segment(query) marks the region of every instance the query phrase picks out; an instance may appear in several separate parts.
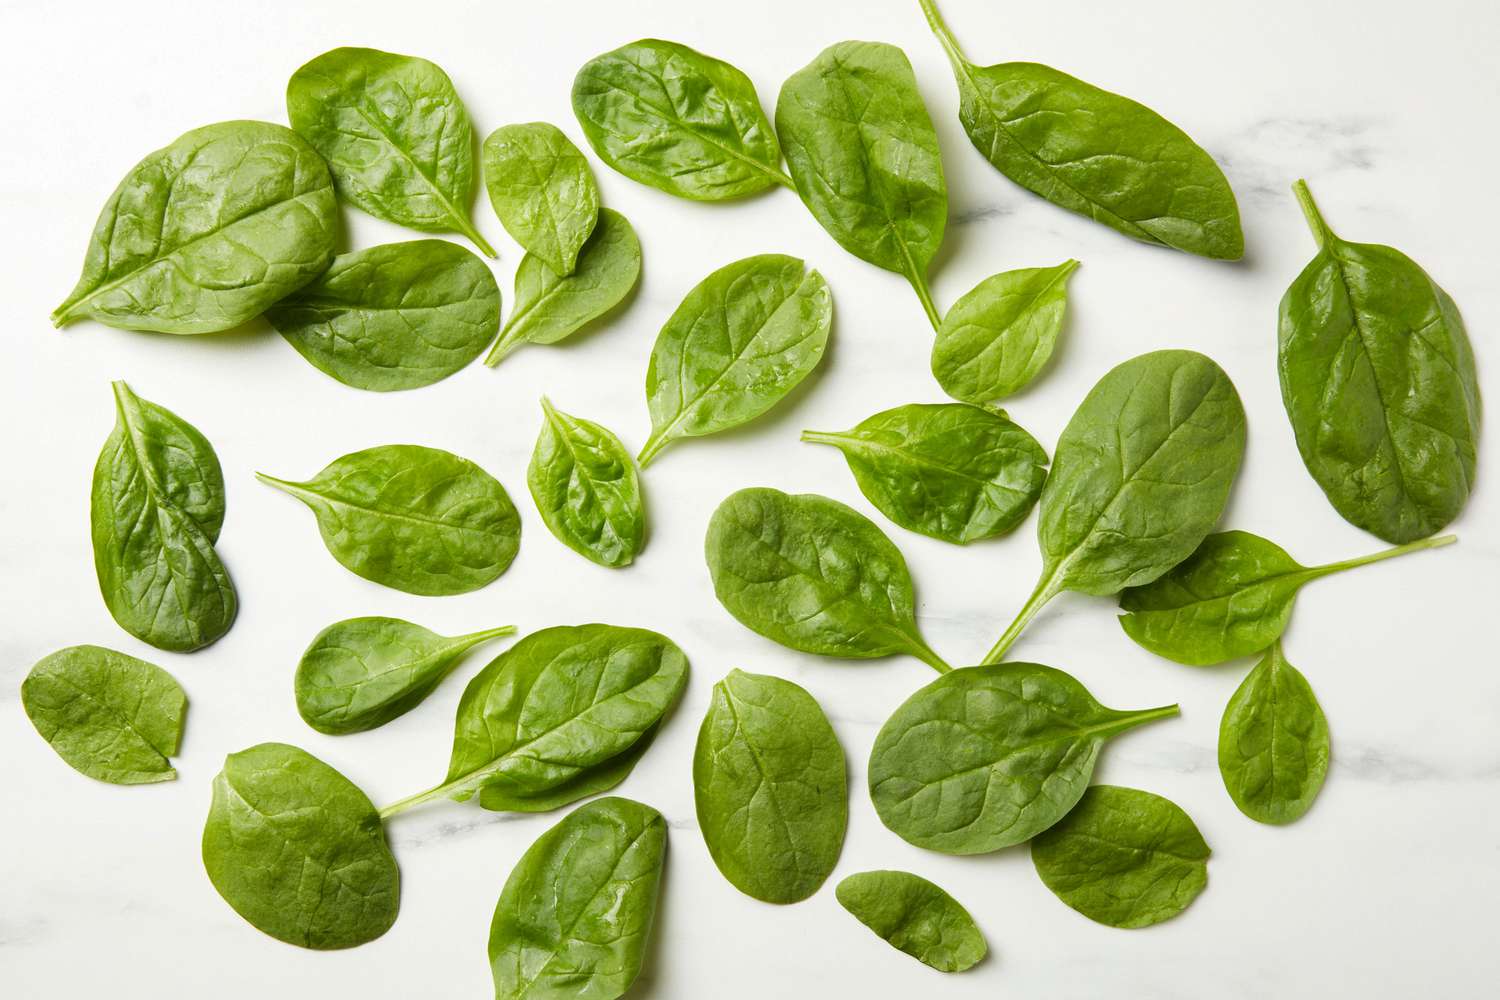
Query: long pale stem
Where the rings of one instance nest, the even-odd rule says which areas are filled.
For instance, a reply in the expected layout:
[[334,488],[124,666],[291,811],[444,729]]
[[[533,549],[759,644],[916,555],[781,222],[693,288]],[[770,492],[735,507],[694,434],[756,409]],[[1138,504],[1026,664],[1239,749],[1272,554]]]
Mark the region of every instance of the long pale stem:
[[1420,540],[1366,555],[1317,567],[1321,571],[1328,573],[1337,572],[1394,558],[1414,552],[1446,546],[1457,542],[1457,536],[1449,534]]
[[954,36],[936,6],[934,0],[919,0],[921,8],[932,31],[944,48],[950,59],[957,65],[967,62]]
[[1305,216],[1320,249],[1337,239],[1320,212],[1304,179],[1298,179],[1293,186],[1293,191]]
[[908,274],[909,280],[919,299],[926,315],[935,332],[941,329],[941,316],[935,306],[930,289],[924,276],[913,273]]
[[378,815],[383,821],[418,805],[446,797],[447,785],[439,785],[399,800],[380,809]]
[[998,663],[1016,640],[1028,624],[1040,610],[1057,593],[1051,575],[1043,577],[1009,626],[986,655],[982,662],[986,664]]

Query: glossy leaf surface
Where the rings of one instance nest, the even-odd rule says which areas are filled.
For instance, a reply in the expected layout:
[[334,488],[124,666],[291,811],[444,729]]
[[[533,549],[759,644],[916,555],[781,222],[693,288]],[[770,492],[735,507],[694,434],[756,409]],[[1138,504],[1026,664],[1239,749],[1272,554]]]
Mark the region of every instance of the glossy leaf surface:
[[955,303],[941,321],[931,356],[932,372],[944,391],[955,399],[980,405],[1005,398],[1025,388],[1048,363],[1062,328],[1067,301],[1067,282],[1079,262],[1070,259],[1054,267],[1021,269],[999,273],[986,279]]
[[839,883],[835,895],[842,906],[892,946],[941,972],[962,972],[984,959],[988,949],[984,937],[967,911],[942,888],[927,880],[903,871],[884,870],[862,872],[849,876]]
[[580,250],[597,223],[600,205],[597,187],[587,162],[568,137],[550,123],[537,122],[504,126],[491,133],[483,144],[482,157],[485,183],[493,209],[508,232],[529,254],[538,258],[559,276],[573,273]]
[[1247,676],[1226,705],[1219,732],[1218,763],[1225,786],[1239,810],[1261,823],[1286,824],[1298,819],[1310,809],[1326,777],[1330,755],[1328,722],[1306,678],[1285,659],[1278,641]]
[[598,424],[560,412],[543,397],[544,418],[527,474],[528,487],[545,524],[558,540],[590,560],[608,568],[630,565],[644,542],[645,510],[637,473],[629,452],[612,432]]

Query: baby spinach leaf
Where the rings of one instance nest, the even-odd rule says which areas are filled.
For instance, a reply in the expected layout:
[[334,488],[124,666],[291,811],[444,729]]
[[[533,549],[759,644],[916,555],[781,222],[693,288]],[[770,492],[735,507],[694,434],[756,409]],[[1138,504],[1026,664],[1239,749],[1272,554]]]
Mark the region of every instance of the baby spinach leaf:
[[550,344],[563,340],[616,307],[636,285],[641,269],[641,250],[636,234],[626,218],[610,209],[601,208],[596,227],[579,254],[575,270],[569,276],[560,276],[539,258],[527,253],[516,271],[514,291],[515,308],[485,362],[492,367],[517,347],[527,343]]
[[1329,764],[1330,746],[1327,720],[1306,678],[1285,659],[1278,640],[1243,681],[1226,706],[1219,731],[1218,758],[1220,772],[1231,798],[1243,813],[1259,823],[1288,824],[1305,814],[1321,789]]
[[98,217],[77,286],[50,317],[58,328],[85,316],[117,328],[179,334],[220,332],[252,319],[276,301],[315,278],[333,258],[339,222],[333,184],[327,168],[309,143],[282,126],[257,121],[231,121],[194,129],[139,162],[120,183]]
[[1215,259],[1239,259],[1244,252],[1236,198],[1214,159],[1181,130],[1149,108],[1044,65],[1020,62],[981,67],[967,61],[932,0],[920,0],[928,22],[950,59],[960,92],[960,120],[975,147],[1005,176],[1055,204],[1100,222],[1135,239]]
[[354,947],[380,937],[395,921],[399,907],[399,872],[377,812],[362,791],[334,768],[297,747],[267,742],[230,755],[213,783],[212,803],[202,837],[202,860],[216,891],[248,922],[271,937],[306,948],[326,950]]
[[1209,535],[1192,555],[1152,583],[1124,590],[1120,598],[1122,628],[1138,644],[1159,655],[1187,665],[1211,665],[1264,650],[1273,644],[1285,630],[1297,595],[1303,585],[1315,579],[1393,557],[1455,542],[1453,535],[1428,539],[1361,557],[1314,567],[1303,567],[1275,543],[1245,531],[1230,531]]
[[836,898],[845,909],[895,948],[942,972],[961,972],[978,963],[987,953],[987,945],[982,934],[967,911],[943,889],[928,880],[904,871],[881,870],[856,873],[841,881],[836,890]]
[[614,788],[627,777],[652,744],[661,726],[660,722],[650,728],[626,751],[600,764],[586,769],[573,778],[541,792],[529,793],[502,784],[488,785],[480,790],[478,799],[482,808],[492,811],[534,813],[547,812]]
[[445,451],[416,445],[386,445],[348,454],[333,461],[309,482],[292,482],[257,473],[258,479],[303,501],[315,514],[323,540],[333,556],[349,570],[369,580],[413,594],[445,595],[469,592],[492,582],[507,569],[519,548],[520,518],[503,486],[472,462]]
[[507,878],[491,923],[488,951],[497,1000],[538,1000],[567,997],[577,1000],[615,1000],[625,995],[639,974],[650,944],[667,839],[667,825],[657,810],[629,799],[610,797],[582,805],[535,841]]
[[832,299],[823,277],[798,259],[774,253],[749,257],[716,270],[691,290],[663,327],[653,348],[645,385],[653,430],[638,458],[643,468],[668,444],[680,438],[702,436],[746,423],[769,410],[810,373],[823,356],[832,321]]
[[427,386],[455,373],[478,357],[499,328],[500,294],[488,265],[464,248],[444,240],[421,240],[373,247],[337,257],[330,268],[314,282],[273,306],[265,315],[270,323],[310,364],[344,384],[373,391],[393,391]]
[[781,88],[776,110],[776,125],[797,190],[816,219],[845,250],[870,263],[907,277],[935,328],[941,323],[928,288],[926,272],[943,239],[947,216],[947,193],[936,134],[918,90],[909,61],[899,48],[881,43],[844,41],[826,49],[810,64],[790,77]]
[[294,687],[298,712],[311,727],[326,734],[346,734],[374,729],[408,712],[429,695],[473,646],[515,632],[511,625],[455,637],[446,637],[407,621],[386,617],[361,617],[340,621],[320,632],[302,656],[295,674]]
[[1035,439],[1003,414],[964,404],[909,404],[873,415],[844,433],[803,432],[803,441],[833,445],[842,451],[862,493],[885,515],[901,527],[960,545],[1006,533],[1022,521],[1036,502],[1045,480],[1047,456]]
[[986,853],[1024,842],[1059,821],[1083,795],[1104,742],[1145,722],[1179,714],[1176,705],[1136,711],[1120,711],[1102,707],[1074,677],[1050,667],[1020,662],[958,669],[925,686],[901,705],[880,730],[871,753],[868,776],[872,800],[884,824],[913,845],[952,854]]
[[427,60],[368,48],[340,47],[320,55],[295,71],[288,84],[286,97],[289,122],[326,160],[340,196],[373,216],[423,232],[459,232],[472,240],[487,257],[497,256],[473,224],[468,210],[474,182],[473,133],[467,113],[446,72]]
[[228,631],[238,611],[235,588],[213,547],[224,519],[225,499],[222,472],[213,448],[197,429],[163,407],[137,397],[124,382],[114,382],[117,423],[102,448],[93,473],[90,508],[95,567],[103,600],[118,624],[132,635],[160,649],[188,652],[213,643]]
[[1219,520],[1243,455],[1246,433],[1244,410],[1231,380],[1211,359],[1189,350],[1162,350],[1138,356],[1115,367],[1096,384],[1070,419],[1056,446],[1051,472],[1041,494],[1038,533],[1044,569],[1032,595],[984,660],[997,663],[1034,615],[1056,594],[1069,589],[1099,597],[1151,582],[1191,554]]
[[877,526],[847,506],[816,494],[789,495],[767,487],[740,490],[724,500],[711,517],[705,544],[707,562],[719,602],[743,625],[777,643],[804,652],[845,658],[864,659],[901,654],[913,655],[941,672],[951,669],[925,642],[915,622],[913,585],[903,556]]
[[770,903],[793,903],[812,896],[837,864],[847,825],[847,781],[844,755],[833,730],[815,699],[799,685],[773,676],[734,671],[714,687],[709,709],[699,732],[693,760],[693,780],[698,821],[712,858],[725,878],[746,895]]
[[21,699],[25,712],[37,730],[65,762],[79,772],[97,780],[124,785],[174,780],[178,775],[167,759],[178,753],[187,705],[184,690],[168,672],[153,664],[100,646],[80,645],[59,650],[39,660],[21,684]]
[[1206,887],[1210,850],[1191,818],[1177,805],[1158,795],[1125,787],[1100,785],[1090,788],[1072,811],[1054,826],[1038,835],[1031,845],[1032,860],[1041,879],[1064,903],[1096,922],[1115,927],[1136,928],[1149,926],[1177,916]]
[[483,143],[482,154],[485,184],[494,210],[509,234],[530,254],[540,259],[556,274],[564,276],[573,273],[579,252],[596,225],[600,207],[597,187],[585,158],[562,131],[547,122],[507,125],[495,130]]
[[1030,383],[1050,359],[1062,327],[1067,300],[1067,282],[1079,261],[1069,260],[1055,267],[1018,269],[990,276],[957,301],[942,319],[930,360],[933,374],[945,392],[959,401],[983,404],[1012,395]]
[[1391,247],[1342,241],[1325,223],[1304,181],[1294,188],[1319,245],[1318,253],[1291,285],[1280,303],[1278,365],[1283,399],[1305,465],[1338,513],[1351,523],[1395,545],[1431,535],[1456,518],[1467,501],[1476,472],[1481,400],[1472,349],[1456,304],[1414,261]]
[[688,662],[681,650],[665,636],[647,630],[594,624],[546,629],[527,636],[489,664],[468,685],[459,703],[449,772],[441,784],[384,808],[382,815],[391,816],[419,804],[446,798],[463,801],[492,786],[500,790],[492,800],[481,796],[481,806],[546,796],[568,783],[579,797],[602,789],[593,780],[576,780],[628,752],[656,726],[676,701],[687,682]]
[[545,524],[558,540],[595,563],[609,568],[630,565],[644,541],[645,513],[636,469],[628,452],[612,432],[598,424],[557,411],[544,396],[542,400],[544,420],[527,473],[528,487]]
[[737,68],[678,43],[656,39],[641,39],[588,61],[578,72],[572,90],[572,107],[590,145],[606,164],[636,181],[680,197],[702,201],[719,201],[755,193],[777,184],[794,186],[779,168],[780,148],[751,81]]

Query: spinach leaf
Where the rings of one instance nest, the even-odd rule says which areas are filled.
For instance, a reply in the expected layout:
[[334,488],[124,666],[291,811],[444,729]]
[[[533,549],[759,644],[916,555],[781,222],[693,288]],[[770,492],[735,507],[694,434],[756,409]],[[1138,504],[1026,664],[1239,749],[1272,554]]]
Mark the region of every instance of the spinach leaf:
[[547,812],[614,788],[627,777],[652,744],[661,726],[660,722],[650,728],[626,751],[600,764],[585,769],[575,777],[541,792],[525,793],[521,790],[498,784],[486,786],[479,791],[478,799],[482,808],[492,811],[534,813]]
[[964,404],[909,404],[873,415],[844,433],[803,432],[803,441],[833,445],[842,451],[862,493],[885,515],[902,527],[959,545],[1006,533],[1018,525],[1034,506],[1045,481],[1047,456],[1035,439],[1003,414]]
[[1096,922],[1115,927],[1136,928],[1149,926],[1177,916],[1206,887],[1210,850],[1191,818],[1177,805],[1158,795],[1125,787],[1100,785],[1089,788],[1077,806],[1054,826],[1037,836],[1031,846],[1032,860],[1041,879],[1064,903]]
[[1315,579],[1393,557],[1455,542],[1453,535],[1428,539],[1361,557],[1313,567],[1303,567],[1275,543],[1245,531],[1230,531],[1209,535],[1190,557],[1151,583],[1124,591],[1120,598],[1122,628],[1138,644],[1159,655],[1187,665],[1211,665],[1264,650],[1273,644],[1285,630],[1297,595],[1303,585]]
[[530,254],[540,259],[556,274],[566,276],[574,271],[578,254],[597,223],[600,205],[597,187],[585,158],[562,131],[547,122],[503,126],[490,134],[483,144],[482,154],[485,184],[494,210],[509,234]]
[[271,324],[310,364],[348,386],[375,391],[407,390],[432,384],[464,368],[484,350],[499,328],[500,294],[490,270],[479,258],[456,244],[440,240],[421,240],[374,247],[338,256],[328,270],[314,282],[273,306],[265,315]]
[[472,462],[445,451],[416,445],[386,445],[351,453],[334,460],[309,482],[292,482],[257,473],[258,479],[303,501],[315,514],[323,540],[333,556],[349,570],[369,580],[413,594],[445,595],[469,592],[492,582],[507,569],[519,548],[520,518],[503,486]]
[[798,259],[774,253],[749,257],[716,270],[691,290],[663,327],[654,346],[645,382],[653,430],[638,458],[643,468],[668,444],[680,438],[706,435],[746,423],[769,410],[810,373],[823,356],[832,322],[832,299],[823,277]]
[[194,129],[139,162],[120,183],[98,217],[77,286],[50,317],[58,328],[85,316],[117,328],[179,334],[220,332],[252,319],[271,304],[315,278],[333,258],[338,227],[337,207],[329,171],[312,147],[283,126],[257,121],[231,121]]
[[680,197],[702,201],[719,201],[755,193],[777,184],[794,186],[779,168],[780,148],[751,81],[737,68],[678,43],[656,39],[641,39],[588,61],[578,72],[572,90],[572,107],[590,145],[606,164],[636,181]]
[[1226,706],[1219,731],[1218,758],[1220,772],[1231,798],[1244,814],[1260,823],[1287,824],[1305,815],[1322,787],[1329,763],[1330,744],[1327,720],[1306,678],[1286,660],[1278,640],[1243,681]]
[[1067,282],[1079,263],[1074,259],[1053,267],[1019,269],[990,276],[957,301],[944,317],[938,331],[931,358],[932,373],[947,394],[962,401],[981,404],[1011,396],[1030,383],[1050,359],[1062,327],[1067,301]]
[[706,557],[718,601],[744,626],[782,645],[804,652],[845,658],[864,659],[903,654],[914,656],[941,672],[951,669],[924,641],[915,622],[913,585],[903,556],[877,526],[847,506],[817,494],[789,495],[767,487],[740,490],[724,500],[711,517],[705,544]]
[[228,631],[237,613],[237,596],[232,581],[213,548],[224,519],[225,499],[222,471],[212,446],[197,429],[163,407],[137,397],[124,382],[114,382],[117,423],[102,448],[93,473],[90,506],[92,542],[96,572],[103,600],[118,624],[133,636],[161,649],[188,652],[213,643]]
[[639,974],[650,944],[667,839],[667,825],[657,810],[629,799],[610,797],[582,805],[535,841],[507,878],[491,923],[488,951],[497,1000],[538,1000],[567,997],[577,1000],[614,1000],[625,995]]
[[328,163],[339,195],[372,216],[424,232],[459,232],[470,239],[488,257],[497,255],[473,224],[468,210],[474,182],[473,131],[466,111],[446,72],[427,60],[368,48],[340,47],[320,55],[297,70],[288,83],[286,101],[291,127],[311,143]]
[[1178,714],[1177,705],[1134,711],[1103,708],[1075,678],[1051,667],[1020,662],[958,669],[925,686],[901,705],[880,730],[871,753],[868,776],[872,800],[884,824],[913,845],[952,854],[983,854],[1026,841],[1060,820],[1084,793],[1103,744],[1110,738],[1146,722]]
[[517,347],[527,343],[550,344],[563,340],[616,307],[637,284],[641,268],[641,247],[628,219],[608,208],[601,208],[596,227],[579,254],[575,270],[566,277],[558,275],[541,259],[527,253],[515,272],[515,308],[485,362],[492,367]]
[[202,862],[217,892],[248,922],[270,936],[301,947],[323,950],[353,947],[380,937],[395,921],[399,907],[399,870],[388,846],[380,818],[364,793],[335,769],[297,747],[266,742],[228,756],[213,784],[212,802],[202,837]]
[[1391,247],[1342,241],[1325,223],[1304,181],[1294,188],[1319,245],[1318,253],[1290,286],[1280,303],[1278,366],[1283,399],[1305,465],[1338,513],[1351,523],[1395,545],[1432,535],[1459,515],[1470,494],[1475,475],[1482,404],[1472,349],[1456,304],[1414,261]]
[[579,778],[629,752],[656,725],[677,700],[686,683],[689,663],[680,649],[666,637],[647,630],[592,624],[545,629],[527,636],[489,664],[468,685],[458,707],[450,768],[443,783],[384,808],[382,815],[394,815],[416,805],[445,798],[463,801],[492,786],[500,790],[492,800],[481,796],[481,805],[544,796],[571,782],[579,797],[601,789]]
[[474,645],[515,632],[514,626],[505,626],[455,637],[446,637],[407,621],[386,617],[361,617],[339,621],[319,633],[302,656],[295,674],[294,687],[298,713],[311,727],[323,733],[336,735],[372,730],[404,714],[426,698]]
[[776,126],[797,191],[816,219],[845,250],[870,263],[907,277],[935,329],[941,323],[927,284],[927,270],[943,239],[947,216],[947,193],[936,134],[918,90],[909,61],[899,48],[881,43],[846,41],[830,47],[784,83],[776,107]]
[[929,23],[950,59],[960,92],[960,120],[975,147],[1005,176],[1055,204],[1100,222],[1135,239],[1215,259],[1237,260],[1243,255],[1243,237],[1234,193],[1213,158],[1177,127],[1147,107],[1044,65],[1020,62],[981,67],[967,61],[932,0],[919,0]]
[[81,645],[63,648],[38,661],[21,684],[21,699],[25,712],[37,730],[65,762],[79,772],[97,780],[124,785],[174,780],[178,775],[167,759],[178,754],[187,702],[183,689],[166,670],[145,661],[99,646]]
[[595,563],[608,567],[622,567],[630,564],[644,543],[645,513],[636,469],[628,452],[613,433],[596,423],[559,412],[543,397],[544,420],[527,473],[528,487],[545,524],[558,540]]
[[895,948],[942,972],[962,972],[984,959],[988,949],[984,937],[967,911],[943,889],[928,880],[904,871],[881,870],[856,873],[841,881],[836,890],[836,898],[843,907]]
[[844,755],[833,729],[815,699],[800,686],[777,677],[733,671],[714,687],[710,706],[700,729],[693,759],[693,781],[698,822],[711,856],[725,878],[745,894],[768,903],[793,903],[813,895],[837,864],[847,825],[847,780]]
[[1038,535],[1043,557],[1042,577],[1024,606],[984,660],[997,663],[1034,615],[1056,594],[1069,589],[1100,597],[1154,581],[1192,553],[1218,522],[1243,455],[1246,433],[1244,410],[1233,385],[1219,366],[1200,353],[1166,349],[1141,355],[1116,366],[1095,385],[1071,418],[1056,446],[1051,472],[1041,494]]

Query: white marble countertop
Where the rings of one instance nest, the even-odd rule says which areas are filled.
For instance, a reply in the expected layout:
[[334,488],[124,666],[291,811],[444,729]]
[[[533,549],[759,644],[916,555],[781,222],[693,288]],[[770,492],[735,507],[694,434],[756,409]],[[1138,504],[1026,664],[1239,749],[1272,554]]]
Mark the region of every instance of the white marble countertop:
[[[97,210],[129,165],[190,127],[236,117],[282,121],[285,79],[302,61],[339,44],[364,44],[433,58],[453,76],[481,136],[502,123],[549,119],[583,144],[567,100],[573,74],[585,59],[642,35],[677,39],[743,67],[770,108],[782,80],[834,40],[879,39],[905,47],[940,135],[951,198],[950,234],[931,276],[941,305],[995,271],[1080,258],[1064,343],[1049,371],[1008,409],[1049,448],[1083,393],[1113,363],[1157,347],[1191,347],[1215,357],[1235,380],[1250,416],[1250,449],[1225,523],[1274,537],[1305,562],[1346,557],[1382,547],[1337,517],[1301,465],[1279,398],[1274,362],[1276,302],[1314,250],[1288,186],[1304,175],[1344,236],[1399,246],[1427,268],[1463,308],[1491,403],[1500,402],[1495,184],[1500,8],[1471,0],[1204,3],[1085,0],[1070,5],[944,0],[944,12],[975,61],[1040,60],[1141,100],[1181,125],[1221,161],[1238,194],[1248,243],[1243,263],[1216,263],[1142,246],[1032,197],[993,171],[960,131],[955,84],[914,0],[582,3],[306,3],[72,4],[0,2],[7,112],[0,195],[5,224],[0,523],[0,993],[13,998],[485,997],[491,989],[484,950],[491,911],[510,866],[558,814],[517,818],[450,803],[403,815],[388,828],[404,876],[401,918],[382,939],[345,953],[309,953],[262,936],[221,903],[200,867],[198,844],[212,777],[226,753],[269,739],[296,743],[331,762],[383,803],[434,782],[446,767],[453,709],[478,656],[414,712],[374,733],[325,738],[297,719],[290,684],[297,656],[318,628],[345,616],[389,613],[452,632],[512,621],[523,629],[595,620],[657,628],[686,648],[695,672],[682,705],[621,793],[655,804],[670,820],[672,837],[656,942],[634,997],[674,1000],[786,997],[1467,997],[1489,992],[1500,973],[1492,909],[1500,887],[1500,679],[1496,657],[1498,432],[1483,438],[1479,488],[1455,529],[1462,544],[1317,583],[1303,595],[1287,638],[1288,655],[1311,680],[1331,721],[1335,763],[1312,813],[1287,829],[1259,826],[1238,813],[1221,787],[1213,752],[1221,710],[1249,663],[1193,670],[1152,657],[1121,634],[1111,601],[1064,595],[1040,616],[1014,654],[1068,669],[1111,706],[1181,702],[1183,717],[1127,735],[1106,749],[1097,779],[1155,790],[1186,808],[1213,847],[1208,890],[1177,920],[1143,931],[1109,930],[1064,907],[1036,878],[1024,848],[967,860],[919,851],[882,827],[864,791],[865,761],[878,724],[932,674],[915,660],[829,661],[783,650],[740,627],[713,599],[700,548],[708,514],[729,491],[749,484],[826,493],[875,517],[911,561],[925,633],[955,663],[982,653],[1030,589],[1040,563],[1031,522],[1006,539],[960,549],[891,527],[863,499],[836,453],[796,441],[802,427],[841,428],[890,405],[943,398],[926,369],[932,334],[904,281],[843,253],[788,191],[714,207],[671,199],[594,163],[605,201],[634,220],[647,262],[638,297],[613,325],[563,348],[525,348],[494,371],[477,364],[435,387],[385,396],[346,389],[313,369],[267,328],[202,339],[139,335],[84,323],[57,334],[46,315],[73,284]],[[649,428],[642,387],[646,358],[660,324],[689,288],[719,264],[768,250],[803,256],[829,279],[836,305],[835,346],[807,388],[745,430],[672,448],[646,475],[652,527],[645,555],[627,572],[602,570],[564,549],[543,527],[523,486],[543,394],[639,446]],[[114,419],[107,381],[118,378],[188,418],[216,445],[229,486],[221,550],[239,588],[243,611],[226,639],[191,656],[155,652],[119,630],[97,596],[86,525],[90,469]],[[811,689],[831,716],[850,760],[850,832],[835,877],[808,902],[780,909],[743,897],[718,875],[696,830],[690,780],[691,747],[713,683],[733,667],[784,675]],[[305,476],[343,452],[393,441],[438,445],[478,461],[508,486],[525,522],[520,558],[497,583],[464,597],[415,598],[356,579],[325,553],[308,512],[252,479],[252,469]],[[17,697],[22,676],[47,651],[87,641],[141,655],[173,671],[192,700],[177,783],[115,788],[73,773],[30,728]],[[993,954],[974,972],[944,978],[882,944],[836,905],[833,882],[870,867],[907,867],[948,887],[978,918]],[[502,251],[495,269],[507,302],[518,251],[482,202],[475,219]],[[348,210],[349,242],[358,247],[412,235]]]

